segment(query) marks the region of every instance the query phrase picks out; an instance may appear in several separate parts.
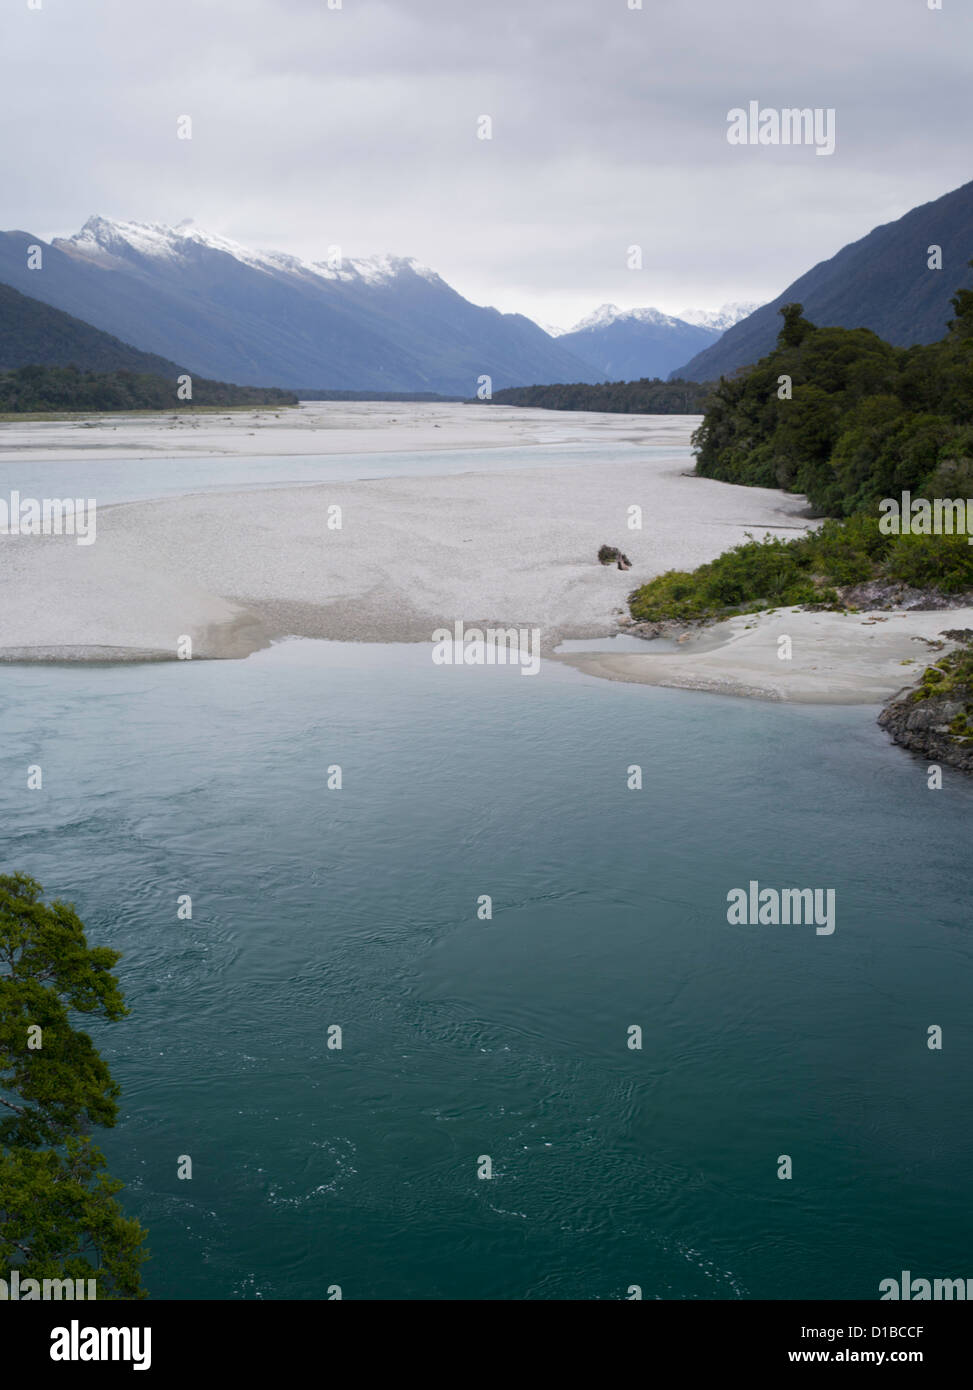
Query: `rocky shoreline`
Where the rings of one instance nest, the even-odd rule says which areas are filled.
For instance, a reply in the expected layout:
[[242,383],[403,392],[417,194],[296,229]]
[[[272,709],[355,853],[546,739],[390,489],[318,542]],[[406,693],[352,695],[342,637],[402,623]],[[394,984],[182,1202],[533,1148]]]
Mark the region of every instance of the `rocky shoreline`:
[[[919,685],[891,701],[880,714],[878,723],[898,745],[932,763],[945,764],[973,775],[973,688],[968,682],[950,683],[951,667],[947,661],[927,668]],[[969,661],[973,656],[973,629],[946,630],[942,637],[965,644],[958,651],[960,657]]]

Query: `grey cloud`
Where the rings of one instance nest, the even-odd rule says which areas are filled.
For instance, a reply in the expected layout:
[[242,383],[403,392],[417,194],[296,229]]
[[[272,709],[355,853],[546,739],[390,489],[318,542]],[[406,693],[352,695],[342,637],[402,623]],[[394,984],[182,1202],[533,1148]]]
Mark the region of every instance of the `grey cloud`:
[[[74,231],[90,212],[171,223],[188,216],[232,238],[314,257],[336,241],[351,255],[393,250],[431,264],[470,298],[568,323],[605,300],[667,308],[766,297],[845,242],[968,179],[968,66],[973,16],[959,3],[931,12],[921,0],[817,0],[814,5],[784,5],[768,0],[646,0],[643,11],[629,11],[624,0],[344,2],[339,12],[319,0],[45,0],[42,12],[7,6],[0,63],[5,221],[46,236]],[[725,142],[726,112],[754,97],[765,105],[835,106],[839,143],[830,160],[805,149],[733,148]],[[474,121],[483,112],[494,118],[494,140],[477,141]],[[626,270],[625,247],[644,246],[645,270]],[[193,115],[194,141],[176,141],[175,119]]]

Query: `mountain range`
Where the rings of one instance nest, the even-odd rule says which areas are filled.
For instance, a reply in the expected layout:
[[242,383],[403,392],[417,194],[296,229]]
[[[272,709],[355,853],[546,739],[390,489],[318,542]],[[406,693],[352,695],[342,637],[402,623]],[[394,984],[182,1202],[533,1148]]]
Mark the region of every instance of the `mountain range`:
[[[482,375],[491,376],[494,388],[523,383],[602,378],[526,317],[472,305],[433,272],[410,259],[391,257],[311,263],[277,252],[255,252],[184,223],[173,228],[92,217],[76,235],[46,243],[23,231],[0,233],[0,281],[146,351],[182,363],[201,376],[244,384],[360,390],[430,391],[473,396]],[[41,269],[28,269],[30,247],[40,247]]]
[[[806,317],[820,326],[866,327],[898,346],[934,342],[944,334],[955,290],[973,285],[973,181],[876,229],[814,267],[764,306],[730,304],[717,311],[687,310],[675,317],[653,308],[624,309],[604,304],[568,331],[546,330],[525,317],[471,304],[432,270],[403,257],[308,262],[280,252],[254,251],[186,223],[171,227],[91,217],[78,234],[46,243],[20,230],[0,234],[0,367],[71,360],[88,370],[184,371],[223,382],[311,391],[431,392],[470,398],[486,376],[495,391],[517,386],[637,380],[656,377],[710,381],[753,363],[773,349],[780,326],[779,307],[800,301]],[[72,317],[67,325],[36,317],[42,304]],[[36,359],[42,341],[55,355]],[[92,336],[97,330],[112,336],[109,344]]]
[[[688,356],[715,342],[724,328],[754,306],[726,306],[717,312],[690,311],[681,319],[648,307],[624,310],[606,304],[565,333],[543,329],[524,316],[476,306],[452,289],[436,272],[407,257],[306,262],[285,253],[252,250],[186,222],[171,227],[91,217],[77,234],[46,243],[24,231],[0,232],[0,282],[136,347],[205,377],[245,384],[278,385],[293,389],[441,393],[472,397],[485,374],[496,391],[508,386],[663,377]],[[9,366],[35,359],[15,352],[12,326],[6,334]],[[78,363],[92,365],[78,341]]]
[[[714,380],[759,360],[773,349],[781,323],[778,311],[785,303],[800,302],[806,318],[820,327],[868,328],[898,347],[941,340],[952,315],[950,300],[958,288],[973,288],[973,274],[967,265],[973,255],[973,186],[973,181],[896,219],[877,228],[802,275],[773,300],[734,325],[714,344],[703,349],[671,375],[697,381]],[[928,268],[934,247],[940,248],[942,269]]]

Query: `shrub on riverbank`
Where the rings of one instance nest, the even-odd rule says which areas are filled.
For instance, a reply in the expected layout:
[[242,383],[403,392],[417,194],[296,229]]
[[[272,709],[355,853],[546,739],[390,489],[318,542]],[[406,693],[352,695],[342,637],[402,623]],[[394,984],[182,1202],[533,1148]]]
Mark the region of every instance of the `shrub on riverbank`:
[[835,606],[841,602],[838,589],[874,581],[932,590],[948,595],[973,589],[973,548],[964,536],[884,536],[879,530],[878,517],[858,513],[844,522],[828,519],[820,529],[792,541],[766,535],[762,540],[751,539],[692,572],[670,571],[640,587],[630,597],[631,614],[638,620],[654,622],[666,620],[687,621],[725,617],[741,612],[805,604]]

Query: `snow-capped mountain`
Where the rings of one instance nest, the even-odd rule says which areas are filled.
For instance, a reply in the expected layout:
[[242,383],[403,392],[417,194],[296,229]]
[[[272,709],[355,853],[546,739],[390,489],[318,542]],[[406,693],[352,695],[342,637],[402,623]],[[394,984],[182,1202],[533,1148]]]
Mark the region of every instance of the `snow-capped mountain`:
[[648,307],[623,310],[612,304],[606,303],[581,320],[569,331],[576,332],[590,328],[603,327],[619,320],[631,320],[658,325],[672,326],[683,323],[706,328],[721,333],[759,307],[758,302],[726,303],[719,310],[691,309],[684,310],[675,315],[668,315],[657,309]]
[[[199,375],[222,381],[312,389],[427,391],[473,396],[480,376],[490,376],[494,387],[603,379],[526,317],[472,305],[429,269],[406,257],[330,260],[326,244],[320,260],[306,261],[274,250],[253,250],[184,222],[174,227],[91,217],[77,234],[47,243],[23,231],[0,233],[0,281],[140,348],[184,364]],[[42,246],[43,271],[28,270],[28,246]]]
[[618,321],[632,321],[659,326],[671,327],[679,325],[678,319],[654,308],[648,307],[623,310],[612,304],[606,303],[578,322],[570,332],[574,333],[590,329],[606,327]]
[[739,321],[748,316],[761,306],[759,302],[726,303],[719,309],[714,311],[693,309],[681,311],[678,316],[683,321],[699,326],[710,328],[722,333]]
[[[666,377],[678,364],[687,360],[687,353],[698,353],[716,341],[722,330],[704,325],[694,324],[651,307],[643,307],[624,310],[606,303],[584,318],[569,332],[559,338],[557,343],[585,360],[594,371],[602,373],[611,380],[636,380],[646,377]],[[579,380],[591,381],[598,378],[589,376]]]
[[399,274],[409,271],[430,281],[438,281],[440,277],[432,270],[419,264],[415,259],[388,255],[357,259],[340,258],[335,261],[306,262],[286,253],[250,249],[241,244],[197,227],[191,218],[172,227],[91,217],[79,232],[68,238],[55,239],[54,246],[104,264],[136,257],[153,258],[175,262],[192,246],[211,249],[231,256],[241,263],[267,272],[308,273],[326,280],[364,283],[373,285],[390,283]]

